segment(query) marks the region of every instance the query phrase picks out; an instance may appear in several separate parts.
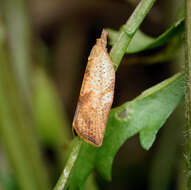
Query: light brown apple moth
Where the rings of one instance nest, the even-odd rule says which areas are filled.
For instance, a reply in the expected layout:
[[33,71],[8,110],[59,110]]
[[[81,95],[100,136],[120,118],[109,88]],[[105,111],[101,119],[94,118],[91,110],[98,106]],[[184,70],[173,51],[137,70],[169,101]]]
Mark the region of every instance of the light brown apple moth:
[[115,79],[115,74],[114,67],[106,48],[107,42],[107,32],[103,29],[100,40],[99,38],[91,51],[86,68],[83,80],[79,98],[74,118],[73,123],[73,127],[78,135],[84,140],[89,143],[93,145],[98,147],[102,145],[103,137],[104,139],[104,134],[109,112],[111,108],[113,102]]

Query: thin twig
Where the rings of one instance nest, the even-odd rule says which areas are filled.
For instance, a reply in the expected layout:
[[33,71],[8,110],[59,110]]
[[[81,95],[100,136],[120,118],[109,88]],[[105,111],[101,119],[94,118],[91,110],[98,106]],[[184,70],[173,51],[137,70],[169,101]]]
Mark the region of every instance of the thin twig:
[[190,12],[191,8],[191,0],[186,0],[186,6],[185,10],[186,14],[186,33],[185,52],[185,64],[186,82],[186,93],[185,97],[186,115],[187,122],[188,138],[188,145],[187,154],[188,152],[187,159],[187,189],[190,190],[191,188],[191,16]]
[[68,180],[72,169],[78,156],[81,146],[82,142],[82,141],[78,136],[77,142],[73,148],[69,158],[66,164],[66,166],[63,171],[54,189],[55,190],[60,190],[64,189],[67,184],[67,182]]
[[110,53],[111,58],[114,64],[114,67],[116,71],[122,59],[129,44],[137,30],[151,8],[155,1],[156,0],[142,0],[138,5],[133,13],[126,23],[122,28],[119,35],[117,40],[113,46]]

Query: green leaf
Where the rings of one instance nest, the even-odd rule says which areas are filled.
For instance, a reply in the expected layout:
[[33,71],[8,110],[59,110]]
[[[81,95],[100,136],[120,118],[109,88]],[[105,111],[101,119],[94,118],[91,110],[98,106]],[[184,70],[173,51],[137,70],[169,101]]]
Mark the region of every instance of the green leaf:
[[180,53],[180,52],[182,49],[183,41],[181,37],[176,37],[170,41],[166,47],[161,50],[156,52],[156,53],[148,55],[138,56],[129,56],[128,59],[128,64],[133,64],[131,65],[140,64],[153,64],[162,62],[166,62],[170,60],[175,60]]
[[[180,89],[184,90],[184,85],[180,86],[179,85],[177,82],[175,85],[174,83],[174,89],[173,96],[169,96],[167,91],[167,94],[163,93],[163,97],[153,100],[153,108],[151,108],[152,110],[152,115],[145,115],[146,118],[147,116],[148,121],[146,127],[141,130],[140,133],[140,141],[143,148],[147,150],[151,147],[156,137],[156,135],[158,131],[163,125],[169,116],[176,107],[177,105],[177,101],[179,101]],[[159,89],[160,87],[160,85],[164,87],[170,83],[171,83],[175,80],[172,78],[169,79],[163,82],[159,85]],[[166,104],[162,103],[164,102],[164,97],[165,99]],[[147,91],[146,90],[144,94],[142,95],[147,94]],[[176,92],[176,88],[178,89]]]
[[35,85],[34,84],[35,89],[34,98],[34,108],[35,112],[34,112],[37,125],[37,129],[39,133],[42,142],[47,145],[50,146],[54,147],[60,145],[58,146],[63,146],[64,144],[68,144],[71,138],[71,134],[68,126],[69,126],[68,121],[66,115],[61,107],[61,103],[59,99],[59,97],[56,92],[56,90],[52,82],[46,75],[42,70],[38,69],[35,73],[34,81]]
[[[127,54],[131,54],[140,52],[146,50],[162,46],[172,39],[174,37],[178,35],[182,32],[183,32],[184,26],[184,19],[182,18],[177,21],[168,29],[162,34],[156,38],[154,38],[150,37],[139,30],[137,31],[129,45],[126,51]],[[110,44],[113,46],[118,36],[119,32],[111,29],[108,29],[110,41]],[[123,28],[122,26],[121,30],[125,30],[124,26]]]
[[[111,175],[112,163],[116,153],[124,142],[131,137],[140,132],[142,133],[141,139],[141,143],[143,147],[149,148],[153,141],[153,133],[157,134],[156,133],[182,99],[184,95],[184,74],[178,74],[168,79],[157,85],[147,90],[135,99],[120,106],[111,110],[107,124],[107,126],[103,144],[100,148],[96,148],[90,145],[85,142],[83,142],[79,155],[71,174],[70,183],[70,189],[73,190],[82,188],[86,179],[90,173],[94,168],[98,171],[101,176],[108,180],[111,180]],[[141,132],[146,130],[146,133]],[[148,135],[151,134],[151,137]]]

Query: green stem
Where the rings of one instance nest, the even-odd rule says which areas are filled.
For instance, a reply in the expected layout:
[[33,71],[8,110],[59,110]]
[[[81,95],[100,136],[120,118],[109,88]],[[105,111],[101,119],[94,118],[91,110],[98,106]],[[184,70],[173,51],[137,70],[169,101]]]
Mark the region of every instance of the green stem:
[[186,82],[186,92],[185,99],[186,113],[188,132],[188,148],[187,153],[188,151],[187,162],[187,189],[191,190],[191,16],[190,12],[191,8],[191,0],[186,0],[186,35],[185,54],[185,64]]
[[114,64],[114,67],[116,71],[122,59],[129,44],[137,30],[151,8],[155,0],[142,0],[138,5],[135,10],[126,23],[122,28],[119,35],[117,40],[113,46],[110,52],[110,56]]
[[66,165],[66,166],[63,171],[54,189],[55,190],[61,190],[65,188],[67,184],[67,182],[69,178],[70,174],[76,160],[77,160],[80,149],[82,144],[82,140],[78,137],[77,141],[74,146],[70,155],[70,157],[67,162]]
[[[142,0],[136,8],[135,10],[124,26],[120,33],[118,38],[113,46],[111,50],[110,55],[111,58],[114,63],[114,67],[115,71],[116,71],[127,48],[130,42],[140,25],[151,8],[155,0]],[[66,166],[57,183],[54,189],[55,190],[61,190],[65,188],[66,187],[66,183],[68,179],[73,166],[78,156],[79,151],[82,144],[82,140],[80,139],[76,145],[78,151],[74,151],[76,150],[75,146],[66,164]],[[68,175],[65,175],[64,172],[67,167],[69,172]],[[76,159],[73,159],[73,155],[74,157]]]

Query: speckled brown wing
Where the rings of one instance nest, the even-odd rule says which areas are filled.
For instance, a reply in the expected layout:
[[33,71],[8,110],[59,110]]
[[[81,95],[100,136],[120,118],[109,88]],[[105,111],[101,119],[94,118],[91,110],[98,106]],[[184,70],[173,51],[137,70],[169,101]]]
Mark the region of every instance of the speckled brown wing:
[[114,69],[113,64],[107,52],[106,46],[107,42],[107,33],[103,30],[102,34],[100,39],[97,39],[96,45],[92,49],[88,61],[81,88],[80,95],[77,106],[73,122],[73,126],[78,135],[82,138],[89,143],[93,144],[95,146],[101,146],[104,136],[105,128],[107,121],[109,112],[111,108],[113,102],[115,79],[115,73]]

